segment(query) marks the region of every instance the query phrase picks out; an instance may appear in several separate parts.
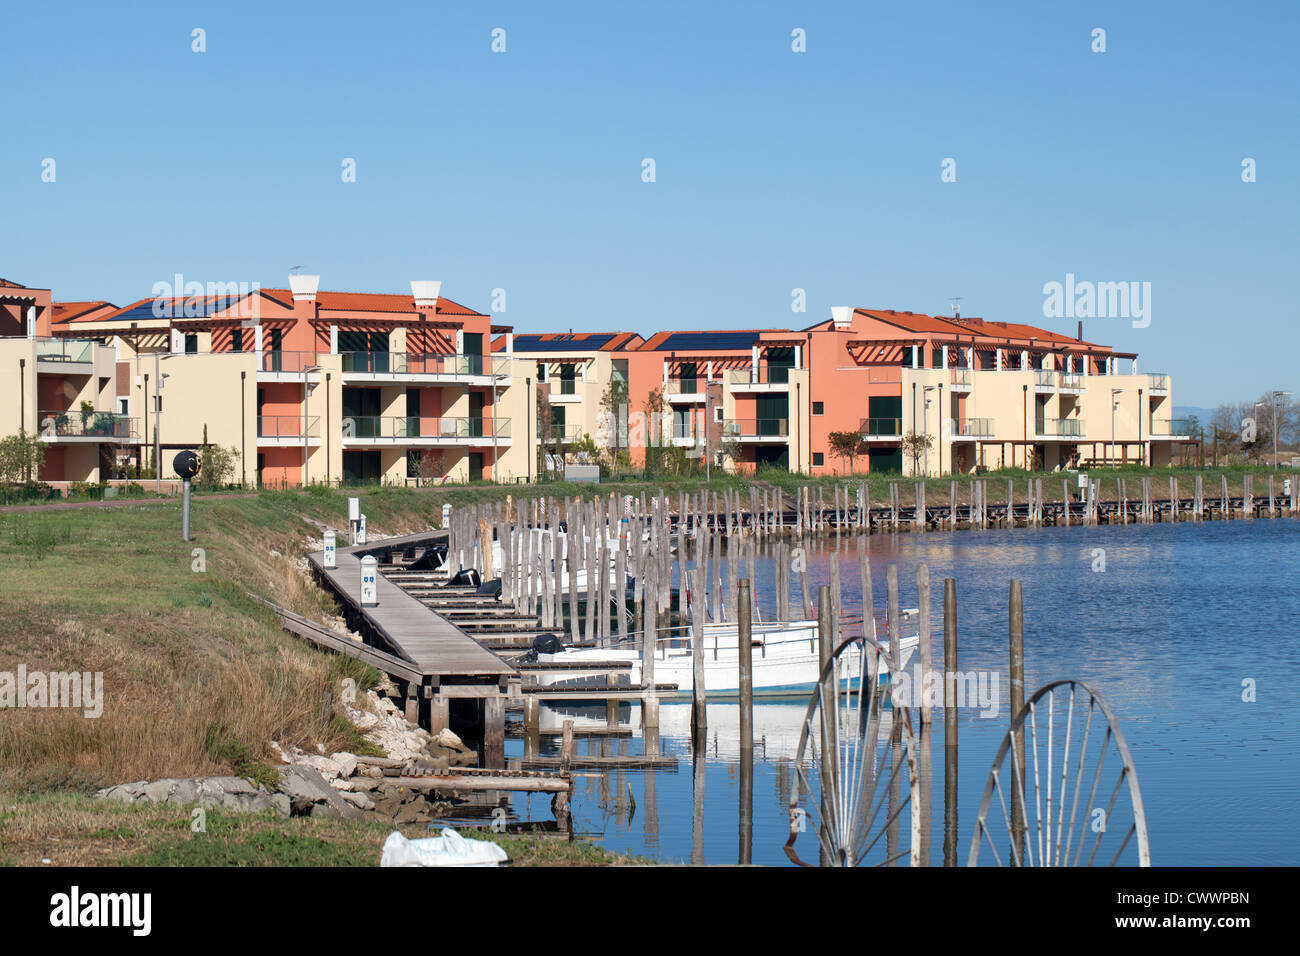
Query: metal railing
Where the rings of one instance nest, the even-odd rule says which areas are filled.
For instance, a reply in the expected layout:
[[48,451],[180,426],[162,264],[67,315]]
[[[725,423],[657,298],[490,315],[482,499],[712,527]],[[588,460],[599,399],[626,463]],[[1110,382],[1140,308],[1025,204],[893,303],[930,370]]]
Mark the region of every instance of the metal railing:
[[860,433],[865,437],[902,437],[902,418],[863,418],[860,423]]
[[544,436],[548,442],[572,443],[580,440],[582,436],[582,430],[580,425],[574,424],[554,425],[548,430],[539,424],[536,437],[540,441]]
[[687,396],[704,395],[707,382],[706,378],[701,377],[694,379],[679,379],[671,378],[664,382],[662,388],[663,395],[668,396],[678,395]]
[[103,411],[84,411],[78,410],[56,411],[40,411],[38,418],[41,437],[100,437],[108,439],[134,439],[138,437],[136,419],[115,413]]
[[1085,388],[1084,377],[1081,373],[1057,372],[1057,384],[1059,389],[1066,390],[1081,390]]
[[747,385],[760,384],[789,384],[789,374],[793,368],[789,366],[774,366],[761,364],[756,367],[726,370],[725,378],[728,385],[733,388],[742,388]]
[[1170,387],[1170,375],[1163,373],[1149,373],[1150,385],[1150,390],[1163,390],[1167,391]]
[[304,420],[303,416],[283,415],[285,416],[259,416],[257,420],[257,437],[262,438],[287,439],[320,438],[320,418],[315,415]]
[[730,419],[722,421],[722,428],[723,436],[727,438],[784,438],[789,436],[789,419],[777,418],[767,418],[765,419]]
[[1048,387],[1055,388],[1057,384],[1057,371],[1048,369],[1034,369],[1034,382],[1036,387]]
[[1042,436],[1063,437],[1082,437],[1085,432],[1084,422],[1080,419],[1059,419],[1045,418],[1037,421],[1035,433]]
[[1178,418],[1176,419],[1153,419],[1151,425],[1151,434],[1163,436],[1191,437],[1191,420],[1187,418]]
[[952,420],[952,432],[953,436],[970,437],[990,437],[993,433],[993,419],[987,418],[961,418]]
[[973,381],[971,369],[967,368],[952,368],[952,374],[951,381],[953,385],[967,386],[971,386]]
[[87,340],[67,339],[42,339],[36,341],[36,360],[44,362],[56,362],[85,363],[93,361],[95,342]]
[[510,372],[510,359],[504,356],[393,352],[375,351],[348,351],[339,353],[344,374],[362,373],[461,376],[504,375]]
[[275,373],[301,373],[317,364],[317,353],[309,351],[299,351],[269,350],[265,349],[257,354],[258,372]]
[[458,417],[382,416],[345,416],[342,423],[342,436],[344,440],[357,439],[413,440],[418,439],[486,439],[510,437],[510,418]]

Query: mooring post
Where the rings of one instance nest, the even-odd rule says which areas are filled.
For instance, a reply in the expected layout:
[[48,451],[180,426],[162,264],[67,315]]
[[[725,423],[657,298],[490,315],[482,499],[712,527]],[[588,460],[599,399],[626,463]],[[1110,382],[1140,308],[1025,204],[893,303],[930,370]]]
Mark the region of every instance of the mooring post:
[[[838,703],[837,688],[832,686],[833,677],[829,676],[819,684],[821,718],[819,740],[820,750],[819,759],[821,790],[820,814],[823,826],[829,826],[834,814],[834,796],[838,787],[834,772],[834,760],[835,746],[828,738],[827,730],[833,726]],[[818,646],[820,667],[824,672],[833,652],[833,641],[832,608],[829,586],[823,585],[818,588]],[[820,866],[830,866],[831,862],[823,845],[818,853]]]
[[482,766],[486,768],[500,769],[505,767],[505,694],[499,694],[495,696],[483,699],[484,736],[484,749]]
[[944,867],[957,866],[958,820],[957,806],[958,792],[958,731],[956,689],[957,652],[956,595],[955,580],[947,577],[944,581],[944,718],[945,738],[944,793],[945,806],[944,815]]
[[751,863],[753,819],[753,694],[752,671],[752,609],[750,580],[744,578],[737,580],[737,609],[740,711],[740,759],[741,781],[739,835],[739,864],[746,865]]
[[932,666],[930,618],[930,575],[927,563],[922,563],[917,566],[916,573],[918,596],[918,619],[919,652],[921,675],[919,686],[922,690],[921,701],[921,724],[924,729],[932,722],[932,705],[927,701],[924,691],[930,677]]
[[[1020,579],[1011,579],[1009,589],[1009,675],[1010,719],[1013,723],[1025,705],[1022,588]],[[1018,739],[1013,738],[1013,758],[1015,762],[1012,786],[1011,807],[1012,839],[1016,855],[1023,866],[1024,859],[1026,811],[1021,799],[1025,784],[1025,743],[1023,727]]]
[[540,738],[540,702],[533,694],[523,696],[524,752],[525,759],[532,759],[538,757]]
[[[697,746],[703,742],[707,725],[706,688],[704,666],[704,570],[698,562],[691,572],[692,584],[690,591],[691,599],[692,641],[692,721],[693,735]],[[701,546],[697,551],[702,558],[703,550]]]

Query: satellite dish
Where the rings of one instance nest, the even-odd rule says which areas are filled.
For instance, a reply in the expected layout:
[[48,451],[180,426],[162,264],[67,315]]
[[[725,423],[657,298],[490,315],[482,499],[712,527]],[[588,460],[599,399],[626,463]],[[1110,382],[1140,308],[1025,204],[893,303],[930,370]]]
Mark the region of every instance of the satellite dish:
[[185,450],[176,455],[173,462],[174,471],[184,480],[190,480],[198,473],[201,464],[199,458],[193,451]]

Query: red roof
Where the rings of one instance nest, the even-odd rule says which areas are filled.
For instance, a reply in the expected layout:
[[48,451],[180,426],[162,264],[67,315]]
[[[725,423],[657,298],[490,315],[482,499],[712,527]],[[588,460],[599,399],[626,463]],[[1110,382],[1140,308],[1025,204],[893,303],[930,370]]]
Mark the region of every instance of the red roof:
[[52,302],[53,312],[52,323],[57,324],[79,319],[90,313],[102,308],[106,308],[111,311],[116,311],[116,306],[105,300],[92,300],[77,302]]

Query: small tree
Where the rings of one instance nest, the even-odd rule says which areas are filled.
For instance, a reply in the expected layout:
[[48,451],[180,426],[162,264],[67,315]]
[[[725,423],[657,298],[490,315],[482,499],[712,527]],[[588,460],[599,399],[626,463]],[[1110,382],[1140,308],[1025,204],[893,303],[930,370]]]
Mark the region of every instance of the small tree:
[[911,459],[913,467],[913,474],[918,473],[921,469],[921,461],[932,444],[932,440],[929,434],[918,434],[913,431],[906,434],[902,441],[902,447],[905,454]]
[[623,417],[626,413],[626,407],[629,400],[627,383],[621,379],[611,379],[611,380],[600,400],[600,407],[610,415],[612,422],[611,426],[613,457],[616,461],[622,448],[621,444]]
[[665,406],[662,388],[651,389],[641,407],[647,418],[647,444],[656,446],[661,442],[657,439],[662,437],[662,416]]
[[867,453],[867,446],[859,432],[831,432],[828,437],[832,452],[843,461],[848,461],[849,472],[853,473],[855,460],[858,455]]
[[23,432],[0,440],[0,482],[16,484],[21,483],[30,483],[39,476],[45,458],[45,446],[37,436]]
[[234,446],[225,449],[218,445],[204,446],[200,459],[200,468],[195,480],[198,487],[203,490],[212,491],[232,481],[240,458],[240,451]]

